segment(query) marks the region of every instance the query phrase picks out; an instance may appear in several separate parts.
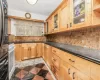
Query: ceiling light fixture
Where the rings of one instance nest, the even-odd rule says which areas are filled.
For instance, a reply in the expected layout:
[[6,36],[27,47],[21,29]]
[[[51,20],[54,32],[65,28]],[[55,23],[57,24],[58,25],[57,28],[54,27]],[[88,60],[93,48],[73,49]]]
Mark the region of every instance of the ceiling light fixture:
[[33,5],[37,3],[38,0],[26,0],[29,4]]

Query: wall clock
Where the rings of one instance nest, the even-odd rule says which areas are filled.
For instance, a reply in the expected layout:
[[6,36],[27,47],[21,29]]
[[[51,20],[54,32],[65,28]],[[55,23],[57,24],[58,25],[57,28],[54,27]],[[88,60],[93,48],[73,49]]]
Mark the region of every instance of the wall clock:
[[31,17],[31,14],[29,13],[25,13],[25,17],[28,19],[32,18]]

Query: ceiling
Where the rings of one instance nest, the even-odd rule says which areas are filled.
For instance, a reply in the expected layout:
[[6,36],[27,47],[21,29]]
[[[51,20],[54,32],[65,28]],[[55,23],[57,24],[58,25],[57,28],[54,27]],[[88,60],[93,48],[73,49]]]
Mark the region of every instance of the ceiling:
[[8,2],[8,8],[10,9],[22,11],[33,13],[44,15],[47,16],[51,14],[49,13],[52,13],[57,7],[61,2],[63,0],[38,0],[37,4],[33,5],[28,4],[26,0],[7,0]]

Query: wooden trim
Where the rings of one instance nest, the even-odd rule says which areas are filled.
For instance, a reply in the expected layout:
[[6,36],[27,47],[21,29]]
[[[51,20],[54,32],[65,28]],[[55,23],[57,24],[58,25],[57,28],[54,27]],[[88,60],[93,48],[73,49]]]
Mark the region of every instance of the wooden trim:
[[36,22],[40,22],[44,23],[44,20],[31,19],[27,19],[23,17],[11,16],[9,14],[8,18],[11,18],[21,20],[31,21]]
[[63,4],[66,4],[64,3],[68,0],[63,0],[59,6],[52,12],[46,20],[47,21],[56,11],[60,9]]

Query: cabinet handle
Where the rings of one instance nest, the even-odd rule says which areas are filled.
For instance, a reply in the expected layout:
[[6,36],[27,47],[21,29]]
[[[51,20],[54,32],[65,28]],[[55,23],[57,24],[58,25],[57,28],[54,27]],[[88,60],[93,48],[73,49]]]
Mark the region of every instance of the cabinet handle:
[[73,79],[75,79],[75,71],[73,74]]
[[56,59],[53,59],[53,61],[56,61]]
[[56,51],[54,50],[52,51],[56,53]]
[[70,74],[70,67],[68,70],[68,74]]
[[68,60],[74,63],[75,61],[70,59]]
[[69,27],[68,23],[67,25],[67,29]]
[[70,27],[72,27],[72,23],[70,23]]

